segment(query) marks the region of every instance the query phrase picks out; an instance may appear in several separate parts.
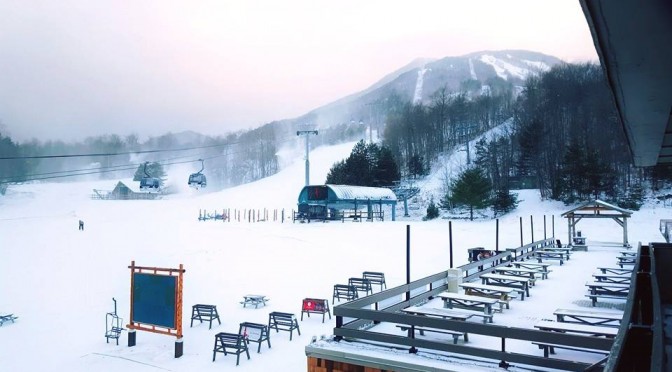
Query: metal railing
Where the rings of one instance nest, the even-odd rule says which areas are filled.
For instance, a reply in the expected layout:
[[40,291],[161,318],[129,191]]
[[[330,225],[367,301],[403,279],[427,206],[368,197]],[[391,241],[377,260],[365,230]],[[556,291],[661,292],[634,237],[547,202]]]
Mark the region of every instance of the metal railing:
[[[660,289],[659,277],[656,270],[661,267],[668,271],[672,258],[672,245],[661,243],[651,243],[651,246],[638,245],[638,253],[633,272],[632,282],[622,322],[609,358],[606,363],[605,370],[610,371],[660,371],[669,370],[666,361],[664,346],[662,306],[661,299],[663,293]],[[659,252],[659,263],[656,262],[656,250],[666,250]]]
[[[582,371],[592,366],[587,363],[524,354],[512,351],[506,347],[506,341],[513,339],[545,344],[564,345],[608,352],[612,346],[613,340],[604,338],[558,333],[530,329],[452,320],[414,315],[399,312],[401,309],[426,302],[447,289],[451,271],[447,270],[424,278],[334,307],[336,326],[333,331],[337,341],[346,338],[384,343],[388,346],[393,345],[413,352],[419,348],[441,352],[454,353],[499,361],[500,366],[506,367],[513,362],[527,365],[577,371]],[[501,343],[500,350],[462,344],[453,344],[451,340],[415,339],[415,327],[429,327],[499,338]],[[498,265],[507,264],[512,252],[504,252],[487,259],[467,264],[460,267],[465,274],[463,279],[472,279],[485,272],[491,271]],[[384,322],[406,325],[410,328],[405,336],[371,331],[371,327]],[[544,246],[553,238],[528,244],[524,250],[531,255],[535,249]]]

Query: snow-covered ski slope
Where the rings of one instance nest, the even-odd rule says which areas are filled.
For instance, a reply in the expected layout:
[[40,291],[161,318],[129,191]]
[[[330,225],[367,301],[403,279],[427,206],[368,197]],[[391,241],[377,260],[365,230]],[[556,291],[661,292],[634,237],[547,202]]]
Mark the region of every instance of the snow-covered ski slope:
[[[0,202],[0,314],[14,313],[19,319],[0,328],[0,370],[5,371],[252,371],[306,371],[305,347],[313,336],[331,335],[336,319],[323,323],[315,316],[300,322],[301,334],[290,341],[287,332],[272,333],[272,349],[263,346],[260,355],[251,350],[251,360],[242,357],[238,368],[233,357],[219,354],[215,363],[211,359],[216,332],[237,332],[241,321],[267,323],[269,311],[300,313],[301,300],[306,297],[331,298],[333,285],[361,275],[364,270],[385,272],[389,287],[405,283],[406,224],[411,225],[412,279],[417,279],[449,268],[448,227],[447,220],[356,223],[231,222],[197,221],[198,209],[252,208],[293,208],[304,180],[301,157],[273,177],[227,190],[203,194],[192,191],[153,201],[99,201],[90,199],[91,189],[111,189],[117,181],[100,181],[69,183],[41,183],[11,186]],[[184,263],[184,357],[173,359],[174,337],[138,332],[136,347],[128,348],[125,332],[119,345],[105,343],[105,313],[112,311],[112,296],[118,300],[118,314],[128,323],[130,275],[128,267],[133,259],[139,266],[174,267]],[[511,309],[495,316],[494,323],[532,326],[537,319],[550,317],[556,307],[578,308],[585,299],[584,283],[598,264],[613,266],[618,248],[603,246],[576,253],[566,265],[554,267],[550,278],[534,287],[529,300],[512,302]],[[555,216],[555,236],[566,241],[566,224],[558,215],[569,208],[557,202],[542,202],[535,191],[520,192],[520,208],[500,220],[499,248],[519,246],[519,217],[524,217],[524,242],[531,241],[529,218],[534,215],[534,238],[544,237],[543,216],[547,216],[547,234],[551,235],[551,216]],[[495,222],[489,220],[453,221],[454,262],[458,265],[466,263],[466,249],[478,246],[495,248]],[[660,240],[657,219],[669,216],[669,210],[650,206],[636,213],[629,223],[631,243]],[[322,183],[330,166],[348,155],[354,143],[318,148],[310,154],[312,182]],[[621,236],[620,227],[611,221],[582,221],[580,228],[591,242],[618,242]],[[216,304],[223,325],[189,325],[192,304]],[[249,292],[270,297],[267,308],[242,308],[239,302]],[[468,370],[483,370],[479,367],[422,356],[438,366]],[[539,353],[538,348],[524,344],[526,352]],[[78,219],[85,221],[85,231],[77,231]],[[396,215],[403,215],[401,203]],[[396,357],[411,358],[405,352]]]

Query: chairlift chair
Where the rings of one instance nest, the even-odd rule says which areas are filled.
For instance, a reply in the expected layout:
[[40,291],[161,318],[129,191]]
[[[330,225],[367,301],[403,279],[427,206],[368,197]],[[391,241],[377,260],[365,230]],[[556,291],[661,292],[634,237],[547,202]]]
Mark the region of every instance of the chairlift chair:
[[202,167],[200,171],[196,173],[191,174],[189,177],[188,184],[189,186],[197,189],[202,188],[207,186],[206,176],[205,175],[201,173],[204,169],[204,162],[202,159],[198,159],[202,162]]
[[144,162],[144,169],[145,177],[142,178],[140,182],[140,191],[155,192],[160,189],[160,182],[159,178],[152,177],[148,174],[146,169],[148,162]]

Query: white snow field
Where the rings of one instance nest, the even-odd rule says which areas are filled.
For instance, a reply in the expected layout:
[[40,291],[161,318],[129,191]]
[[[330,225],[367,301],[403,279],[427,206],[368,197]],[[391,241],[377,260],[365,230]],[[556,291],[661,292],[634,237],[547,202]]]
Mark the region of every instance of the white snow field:
[[[233,222],[197,221],[199,209],[285,208],[288,217],[304,182],[302,158],[298,160],[271,178],[219,192],[204,193],[192,191],[153,201],[103,201],[90,199],[91,189],[111,189],[117,180],[69,183],[40,183],[12,186],[0,202],[0,314],[13,313],[19,318],[0,327],[0,371],[306,371],[305,347],[313,336],[331,335],[336,318],[321,323],[321,317],[315,315],[300,322],[301,332],[290,341],[288,332],[271,333],[272,349],[263,344],[260,355],[252,343],[250,361],[243,355],[237,368],[234,356],[219,354],[214,364],[211,359],[216,332],[236,332],[243,321],[267,323],[269,311],[291,312],[300,317],[301,299],[311,297],[332,299],[332,285],[342,283],[366,270],[385,272],[389,288],[405,282],[406,224],[411,225],[411,279],[417,279],[449,268],[448,220],[420,221],[419,214],[404,221],[327,223]],[[126,331],[118,344],[105,342],[105,314],[113,309],[112,297],[117,299],[119,314],[127,325],[129,318],[130,261],[142,266],[175,268],[184,263],[184,356],[174,359],[174,337],[137,331],[137,346],[128,348]],[[579,308],[587,306],[585,283],[598,265],[614,266],[619,246],[597,242],[620,242],[622,229],[612,221],[582,221],[578,227],[588,239],[589,252],[576,252],[564,266],[555,265],[548,280],[538,282],[526,301],[512,301],[511,309],[495,316],[494,323],[531,327],[537,319],[550,318],[557,307]],[[555,216],[555,236],[566,242],[567,224],[558,215],[571,208],[556,202],[540,201],[536,191],[520,192],[520,208],[500,220],[500,249],[520,245],[519,217],[523,217],[524,243],[531,242],[530,216],[534,217],[534,237],[538,240],[544,237],[543,215],[547,217],[547,236],[552,235],[551,216]],[[495,220],[473,221],[457,220],[453,221],[454,265],[466,264],[466,248],[481,246],[495,249]],[[657,230],[659,218],[669,217],[669,210],[652,205],[634,213],[628,224],[631,244],[663,240]],[[311,179],[314,184],[322,183],[332,163],[347,156],[354,143],[315,149],[311,154]],[[370,351],[394,358],[421,358],[434,367],[470,370],[496,369],[496,364],[468,364],[445,360],[425,352],[413,357],[405,353]],[[209,329],[206,323],[189,327],[192,304],[216,304],[222,322]],[[244,309],[239,303],[247,293],[263,294],[271,299],[266,307]],[[577,358],[598,359],[598,355],[577,353]],[[541,353],[535,346],[519,345],[531,353]],[[85,231],[77,231],[78,219],[85,221]],[[403,206],[399,203],[396,216],[403,216]],[[605,305],[605,309],[619,310],[617,301],[614,306]]]

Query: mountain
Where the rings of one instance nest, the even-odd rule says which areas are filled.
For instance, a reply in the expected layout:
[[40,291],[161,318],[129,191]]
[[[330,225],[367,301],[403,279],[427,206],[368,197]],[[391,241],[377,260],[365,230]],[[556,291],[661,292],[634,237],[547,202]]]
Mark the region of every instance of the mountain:
[[417,59],[405,66],[389,74],[368,88],[360,92],[350,95],[314,110],[296,120],[303,123],[310,122],[319,128],[352,121],[381,121],[376,112],[376,106],[382,104],[395,94],[400,100],[426,104],[431,101],[432,94],[445,87],[448,93],[456,93],[475,86],[481,90],[476,94],[488,94],[491,83],[499,83],[503,81],[511,84],[520,91],[527,77],[549,69],[562,61],[555,57],[536,52],[521,50],[504,50],[502,51],[482,51],[455,57],[446,57],[438,60],[424,59]]

